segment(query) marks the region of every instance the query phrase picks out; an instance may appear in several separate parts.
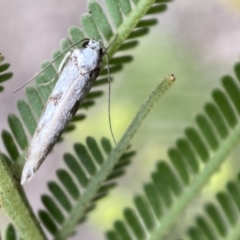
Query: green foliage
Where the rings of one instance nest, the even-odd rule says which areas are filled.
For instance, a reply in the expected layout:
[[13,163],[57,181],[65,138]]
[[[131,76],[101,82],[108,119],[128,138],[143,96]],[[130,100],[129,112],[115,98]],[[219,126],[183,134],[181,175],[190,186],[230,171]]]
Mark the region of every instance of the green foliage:
[[9,224],[5,231],[5,239],[8,240],[16,240],[18,239],[17,236],[16,232],[12,224]]
[[[8,68],[9,70],[10,64],[8,63],[3,63],[4,61],[4,56],[1,52],[0,55],[0,84],[10,79],[13,75],[13,73],[11,72],[7,72]],[[0,91],[1,93],[4,89],[4,88],[1,84],[0,86]]]
[[[196,118],[197,128],[193,127],[189,127],[185,128],[184,135],[177,140],[175,146],[168,150],[169,164],[165,161],[159,161],[156,166],[156,170],[151,175],[151,181],[144,185],[144,189],[142,195],[137,195],[134,199],[135,209],[127,208],[123,211],[124,221],[117,220],[114,225],[114,229],[106,233],[107,239],[149,239],[153,240],[162,239],[168,234],[172,226],[181,220],[181,215],[183,211],[189,203],[207,182],[214,172],[219,168],[230,152],[236,145],[239,141],[240,137],[239,110],[240,101],[238,101],[240,94],[240,90],[238,85],[240,66],[239,62],[234,67],[237,78],[236,82],[232,76],[224,76],[221,80],[222,88],[213,90],[212,95],[213,101],[205,104],[205,113],[197,114]],[[220,192],[216,196],[220,206],[220,210],[212,204],[206,204],[205,210],[208,216],[217,228],[211,229],[211,227],[203,217],[197,217],[197,223],[198,227],[193,227],[189,228],[188,232],[191,239],[205,239],[200,236],[208,237],[211,232],[211,237],[206,239],[220,239],[220,237],[227,237],[221,239],[239,239],[239,213],[234,205],[239,198],[239,183],[234,185],[230,182],[228,185],[232,195]],[[220,214],[221,210],[225,215]],[[230,223],[227,224],[224,218]]]
[[238,175],[238,181],[229,181],[226,186],[226,190],[216,193],[216,202],[209,202],[205,204],[203,214],[196,216],[194,226],[190,226],[187,231],[190,239],[201,239],[205,238],[210,239],[219,239],[220,237],[224,239],[239,239],[239,229],[238,225],[240,212],[240,192],[239,185],[240,175]]
[[[56,172],[59,183],[55,181],[48,182],[48,187],[52,195],[53,196],[46,195],[42,195],[41,199],[46,210],[39,210],[39,217],[44,225],[52,235],[58,238],[61,238],[62,225],[65,224],[65,220],[74,218],[78,218],[77,225],[86,220],[86,216],[90,211],[94,209],[97,202],[108,194],[109,191],[116,186],[115,180],[124,174],[126,168],[131,162],[131,158],[135,153],[132,151],[128,151],[121,157],[104,182],[99,187],[97,193],[93,193],[91,199],[91,203],[84,205],[81,204],[81,200],[85,195],[91,191],[90,186],[90,182],[97,181],[97,172],[99,172],[105,161],[106,157],[112,149],[110,141],[106,139],[102,139],[101,144],[102,150],[94,139],[89,137],[86,139],[86,146],[78,143],[74,145],[75,155],[68,153],[64,154],[64,160],[69,170],[60,169]],[[61,206],[61,210],[56,203],[56,201]],[[75,225],[70,226],[74,231]]]
[[[133,198],[134,207],[128,207],[123,210],[124,220],[116,220],[113,224],[113,229],[106,232],[106,239],[113,240],[150,239],[164,239],[171,231],[172,226],[181,221],[181,215],[188,205],[226,158],[239,141],[240,135],[239,117],[240,113],[240,62],[235,65],[236,82],[232,76],[224,76],[221,80],[222,86],[212,91],[212,101],[204,104],[204,113],[197,114],[195,126],[186,127],[183,136],[177,140],[175,146],[169,148],[168,153],[169,162],[161,160],[157,163],[148,183],[144,184],[142,192]],[[116,187],[116,180],[125,173],[127,166],[131,163],[134,152],[127,149],[130,140],[158,97],[164,93],[169,86],[161,84],[159,92],[155,91],[144,104],[125,134],[116,147],[112,148],[110,141],[104,137],[99,144],[94,138],[87,137],[86,144],[74,143],[74,154],[65,153],[63,157],[67,169],[60,169],[56,170],[57,180],[48,182],[47,185],[50,193],[42,194],[41,199],[45,209],[39,210],[38,215],[41,222],[54,239],[66,239],[75,232],[76,227],[87,219],[88,213],[95,209],[97,202],[108,194],[110,190]],[[26,94],[27,100],[18,100],[17,105],[20,117],[15,114],[8,115],[9,130],[2,130],[2,138],[7,154],[1,154],[0,170],[1,174],[0,191],[2,195],[2,204],[11,219],[21,238],[26,239],[46,239],[43,232],[26,200],[18,181],[19,176],[14,168],[21,169],[25,151],[28,145],[28,137],[33,135],[42,112],[55,83],[56,70],[59,66],[64,56],[63,54],[40,75],[36,78],[35,87],[26,87]],[[75,26],[69,28],[69,37],[61,41],[61,49],[53,52],[53,58],[57,57],[62,52],[85,37],[101,39],[108,48],[110,75],[123,70],[123,66],[133,60],[132,56],[123,52],[139,45],[138,38],[149,33],[149,28],[155,25],[158,21],[148,15],[166,11],[168,0],[120,0],[114,1],[106,0],[107,15],[97,1],[90,0],[88,6],[88,13],[81,16],[82,30]],[[185,225],[186,233],[182,238],[197,239],[239,239],[239,211],[240,189],[239,180],[227,183],[227,190],[216,193],[216,203],[206,203],[202,213],[196,216],[196,222],[189,227]],[[104,94],[100,86],[108,82],[108,69],[103,68],[91,91],[68,127],[65,132],[74,131],[76,123],[85,119],[87,114],[81,112],[93,106],[96,100]],[[12,77],[11,73],[1,73],[9,69],[9,64],[0,64],[0,83]],[[11,223],[5,231],[5,240],[18,239],[14,228]],[[49,65],[49,62],[42,62],[42,69]],[[5,189],[12,189],[10,195]],[[11,200],[16,202],[10,207]],[[11,167],[15,176],[10,172]],[[142,19],[145,14],[148,18]],[[0,92],[4,87],[0,86]],[[17,195],[19,201],[15,201]]]

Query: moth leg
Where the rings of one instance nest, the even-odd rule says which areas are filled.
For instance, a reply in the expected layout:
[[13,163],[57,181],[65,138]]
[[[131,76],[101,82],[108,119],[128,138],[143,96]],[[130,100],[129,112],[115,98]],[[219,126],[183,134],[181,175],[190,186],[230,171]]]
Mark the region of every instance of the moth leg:
[[38,84],[38,86],[44,86],[48,85],[53,82],[58,78],[59,74],[58,72],[52,79],[52,80],[49,81],[45,83]]
[[48,85],[56,80],[59,76],[65,66],[69,59],[71,54],[73,53],[71,51],[67,53],[64,57],[62,61],[59,66],[57,73],[53,78],[53,79],[49,81],[46,83],[39,84],[39,86],[44,86]]
[[58,71],[59,72],[56,74],[60,75],[58,74],[62,71],[69,59],[71,54],[72,54],[72,51],[69,51],[64,57],[62,61],[59,66]]

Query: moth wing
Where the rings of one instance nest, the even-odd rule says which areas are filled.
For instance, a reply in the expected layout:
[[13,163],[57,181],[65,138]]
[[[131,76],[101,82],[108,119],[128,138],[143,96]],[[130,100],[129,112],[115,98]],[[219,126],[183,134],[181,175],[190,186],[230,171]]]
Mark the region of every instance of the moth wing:
[[21,183],[22,184],[30,180],[42,162],[46,157],[49,151],[46,151],[46,146],[49,145],[49,146],[54,145],[57,140],[55,136],[53,139],[54,143],[50,143],[45,139],[52,139],[51,133],[56,131],[52,130],[54,123],[52,125],[53,120],[60,112],[61,105],[66,102],[71,88],[74,84],[74,82],[78,81],[81,76],[80,72],[76,68],[72,61],[69,61],[69,55],[66,59],[65,57],[62,62],[63,64],[60,69],[61,71],[59,78],[51,94],[50,95],[42,114],[29,147],[28,155],[22,172]]

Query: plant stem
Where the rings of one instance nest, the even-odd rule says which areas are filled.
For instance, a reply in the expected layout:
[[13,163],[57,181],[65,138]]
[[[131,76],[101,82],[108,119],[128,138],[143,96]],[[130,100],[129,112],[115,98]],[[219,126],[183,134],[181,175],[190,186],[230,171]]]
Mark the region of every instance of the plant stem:
[[6,213],[11,218],[12,222],[16,228],[20,235],[21,239],[28,240],[46,240],[46,237],[28,203],[22,188],[14,179],[11,174],[7,166],[2,157],[0,152],[0,197],[2,206]]
[[123,44],[124,40],[126,40],[128,36],[133,30],[134,28],[141,19],[153,4],[156,1],[154,0],[140,0],[137,5],[130,13],[124,21],[122,25],[118,28],[118,32],[116,34],[116,38],[115,38],[113,43],[110,47],[108,51],[108,56],[110,60],[111,58],[120,46]]
[[154,231],[150,239],[151,240],[156,240],[163,239],[165,235],[169,232],[169,230],[181,213],[185,208],[189,202],[196,194],[206,183],[215,171],[216,171],[232,150],[238,143],[240,138],[240,123],[236,128],[232,130],[228,138],[224,141],[222,143],[218,150],[204,168],[201,173],[198,174],[191,185],[186,188],[181,196],[169,211],[168,211],[160,225],[159,228]]
[[153,90],[143,104],[123,136],[115,148],[111,152],[99,171],[92,179],[85,191],[85,192],[80,198],[78,202],[69,215],[69,218],[65,222],[62,227],[62,228],[55,237],[55,239],[60,240],[66,239],[73,231],[78,224],[79,220],[83,217],[87,208],[90,204],[100,186],[105,180],[117,162],[120,157],[128,147],[130,141],[133,137],[143,121],[153,106],[162,95],[168,90],[175,80],[174,75],[170,75],[165,77],[163,81]]

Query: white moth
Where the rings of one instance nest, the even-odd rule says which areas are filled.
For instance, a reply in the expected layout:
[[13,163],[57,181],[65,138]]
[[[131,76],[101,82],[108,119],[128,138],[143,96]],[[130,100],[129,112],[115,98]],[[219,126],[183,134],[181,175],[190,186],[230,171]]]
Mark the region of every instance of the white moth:
[[100,42],[92,39],[85,39],[81,48],[75,50],[71,53],[67,54],[62,63],[63,69],[59,78],[49,98],[36,129],[28,150],[25,164],[22,172],[21,181],[23,185],[26,181],[31,179],[46,157],[78,109],[81,103],[83,102],[86,95],[90,90],[99,73],[101,67],[103,55],[105,54],[105,49]]

